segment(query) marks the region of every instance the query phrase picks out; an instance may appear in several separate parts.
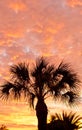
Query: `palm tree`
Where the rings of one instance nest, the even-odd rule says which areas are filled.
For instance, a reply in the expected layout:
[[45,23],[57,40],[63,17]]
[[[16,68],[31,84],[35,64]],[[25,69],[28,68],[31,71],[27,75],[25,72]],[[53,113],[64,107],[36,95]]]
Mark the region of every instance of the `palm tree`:
[[1,125],[0,130],[8,130],[6,126],[5,125]]
[[71,112],[68,114],[65,112],[64,112],[61,114],[56,113],[54,116],[51,116],[51,120],[50,123],[47,124],[47,130],[80,130],[78,129],[82,128],[82,121],[81,123],[82,119],[82,116],[81,118],[78,114],[77,116],[76,114]]
[[5,96],[6,100],[11,94],[16,99],[20,99],[20,98],[23,94],[25,98],[28,99],[30,106],[34,107],[34,103],[36,97],[37,100],[35,107],[36,113],[36,114],[38,121],[38,130],[46,130],[47,119],[48,111],[47,104],[46,106],[45,99],[50,96],[49,95],[54,97],[56,99],[60,98],[63,99],[67,99],[67,100],[70,104],[74,102],[77,98],[77,94],[75,90],[76,90],[79,82],[77,74],[71,70],[69,65],[62,62],[61,62],[57,68],[53,65],[51,65],[42,57],[36,61],[36,63],[32,69],[29,69],[29,65],[28,65],[24,63],[20,63],[16,65],[12,65],[10,68],[11,77],[10,81],[6,81],[1,87],[2,87],[1,91],[2,93],[2,97]]

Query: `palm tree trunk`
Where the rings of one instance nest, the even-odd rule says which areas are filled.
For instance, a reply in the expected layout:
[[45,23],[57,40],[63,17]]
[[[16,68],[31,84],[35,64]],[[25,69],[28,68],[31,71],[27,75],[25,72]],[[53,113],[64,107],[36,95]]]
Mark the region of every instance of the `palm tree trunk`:
[[46,128],[47,124],[47,116],[48,112],[47,107],[44,101],[38,100],[36,107],[36,114],[38,121],[38,130],[46,130],[47,126]]

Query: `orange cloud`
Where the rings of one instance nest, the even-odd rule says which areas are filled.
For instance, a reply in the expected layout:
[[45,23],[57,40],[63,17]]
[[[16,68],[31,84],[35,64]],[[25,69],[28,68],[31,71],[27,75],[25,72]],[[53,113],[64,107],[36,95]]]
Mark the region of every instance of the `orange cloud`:
[[3,46],[4,45],[4,41],[2,41],[4,40],[0,41],[0,46]]
[[[4,39],[6,40],[1,39],[3,40],[0,40],[0,46],[2,46],[7,47],[5,46],[10,47],[12,46],[12,44],[13,40],[8,38]],[[6,34],[6,36],[7,36],[7,35]]]
[[17,60],[19,57],[19,55],[14,55],[12,59],[15,60]]
[[24,32],[23,27],[19,25],[19,26],[12,27],[4,31],[4,35],[7,39],[7,37],[14,38],[22,38],[24,34]]
[[11,47],[13,42],[15,42],[16,38],[17,39],[23,38],[24,34],[24,30],[20,29],[17,30],[13,29],[15,30],[11,29],[12,30],[8,29],[4,31],[3,34],[4,40],[2,37],[0,40],[0,46],[3,46],[7,47],[5,46]]
[[53,43],[54,37],[54,35],[58,33],[64,26],[64,24],[62,23],[60,24],[56,25],[58,24],[53,24],[53,26],[50,26],[50,25],[47,27],[46,27],[45,31],[44,29],[45,35],[44,42],[47,44]]
[[7,33],[6,34],[7,37],[18,38],[22,37],[22,33],[20,32],[13,32],[11,31]]
[[42,27],[41,23],[39,23],[35,26],[33,26],[35,27],[31,30],[38,33],[42,33],[43,31],[43,25]]
[[78,6],[82,6],[82,0],[68,0],[68,2],[69,6],[74,7]]
[[[1,102],[0,105],[1,106],[0,109],[0,118],[2,119],[0,123],[1,124],[5,124],[6,122],[6,125],[9,129],[14,130],[22,130],[24,127],[24,130],[28,129],[29,130],[33,129],[32,130],[35,128],[36,129],[37,122],[36,117],[34,113],[34,111],[30,111],[29,107],[26,105],[24,101],[20,103],[16,103],[18,102],[12,100],[12,103],[10,98],[9,102],[6,103],[5,101]],[[21,106],[22,108],[21,110],[19,109]]]
[[45,38],[44,42],[47,44],[49,44],[53,42],[53,37],[49,36],[46,38]]
[[13,2],[9,4],[9,7],[15,11],[15,12],[22,11],[26,10],[26,5],[24,3],[20,2],[14,2],[16,3]]
[[40,39],[43,40],[44,43],[47,44],[53,43],[54,37],[58,32],[59,34],[59,32],[63,27],[64,29],[64,23],[57,23],[50,20],[49,20],[47,24],[44,26],[43,27],[42,23],[38,23],[38,25],[34,26],[34,27],[31,31],[37,35],[37,37],[38,35]]
[[47,57],[49,57],[54,56],[50,53],[48,52],[44,53],[46,52],[42,53],[42,56]]
[[63,23],[57,25],[55,24],[54,23],[52,27],[50,26],[47,27],[46,31],[52,34],[55,34],[56,33],[64,26]]

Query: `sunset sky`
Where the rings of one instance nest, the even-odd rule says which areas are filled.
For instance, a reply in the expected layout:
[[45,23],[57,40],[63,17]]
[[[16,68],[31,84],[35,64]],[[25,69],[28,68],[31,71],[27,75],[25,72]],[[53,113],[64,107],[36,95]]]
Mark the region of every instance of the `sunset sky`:
[[[63,60],[66,62],[70,62],[72,66],[78,74],[81,80],[82,78],[82,0],[0,0],[0,82],[2,83],[4,79],[8,79],[9,73],[9,67],[14,63],[20,62],[21,61],[25,61],[30,63],[34,62],[37,57],[42,56],[48,58],[50,62],[59,64],[58,63]],[[19,102],[13,101],[2,101],[1,99],[0,104],[0,124],[5,124],[9,129],[10,130],[23,130],[21,129],[27,130],[25,129],[31,130],[36,129],[37,122],[35,114],[35,111],[31,110],[29,108],[27,103],[23,101]],[[48,103],[49,109],[49,113],[52,113],[54,109],[55,108],[60,111],[62,109],[62,105],[57,105],[55,106],[50,100]],[[72,109],[81,113],[82,115],[82,98],[79,107]],[[81,94],[82,92],[82,86],[81,88]]]

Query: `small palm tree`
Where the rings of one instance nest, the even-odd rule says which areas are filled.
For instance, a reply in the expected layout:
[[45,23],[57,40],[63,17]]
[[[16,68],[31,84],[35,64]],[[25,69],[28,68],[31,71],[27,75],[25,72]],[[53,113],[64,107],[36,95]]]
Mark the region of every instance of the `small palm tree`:
[[54,116],[51,116],[51,120],[50,123],[47,124],[47,130],[80,130],[78,129],[82,128],[82,121],[81,123],[82,119],[82,116],[81,118],[78,114],[77,116],[76,114],[71,112],[68,114],[65,112],[64,112],[61,114],[56,113]]
[[8,81],[1,86],[2,87],[1,92],[2,92],[2,96],[5,96],[6,100],[11,94],[16,99],[20,99],[20,98],[24,93],[24,97],[27,99],[28,99],[30,106],[34,107],[34,104],[35,98],[37,99],[36,106],[35,105],[36,114],[38,121],[38,130],[46,130],[47,119],[48,111],[47,104],[46,106],[45,99],[50,96],[49,95],[54,97],[56,99],[60,98],[63,99],[68,99],[66,100],[70,103],[72,103],[76,100],[77,96],[76,90],[79,82],[77,74],[70,69],[69,65],[62,62],[60,64],[57,68],[53,65],[49,65],[49,64],[42,56],[41,58],[37,60],[35,66],[30,70],[28,65],[24,63],[20,63],[16,65],[12,65],[10,68],[11,77],[10,81]]
[[3,124],[0,128],[0,130],[8,130],[6,126],[4,125]]

